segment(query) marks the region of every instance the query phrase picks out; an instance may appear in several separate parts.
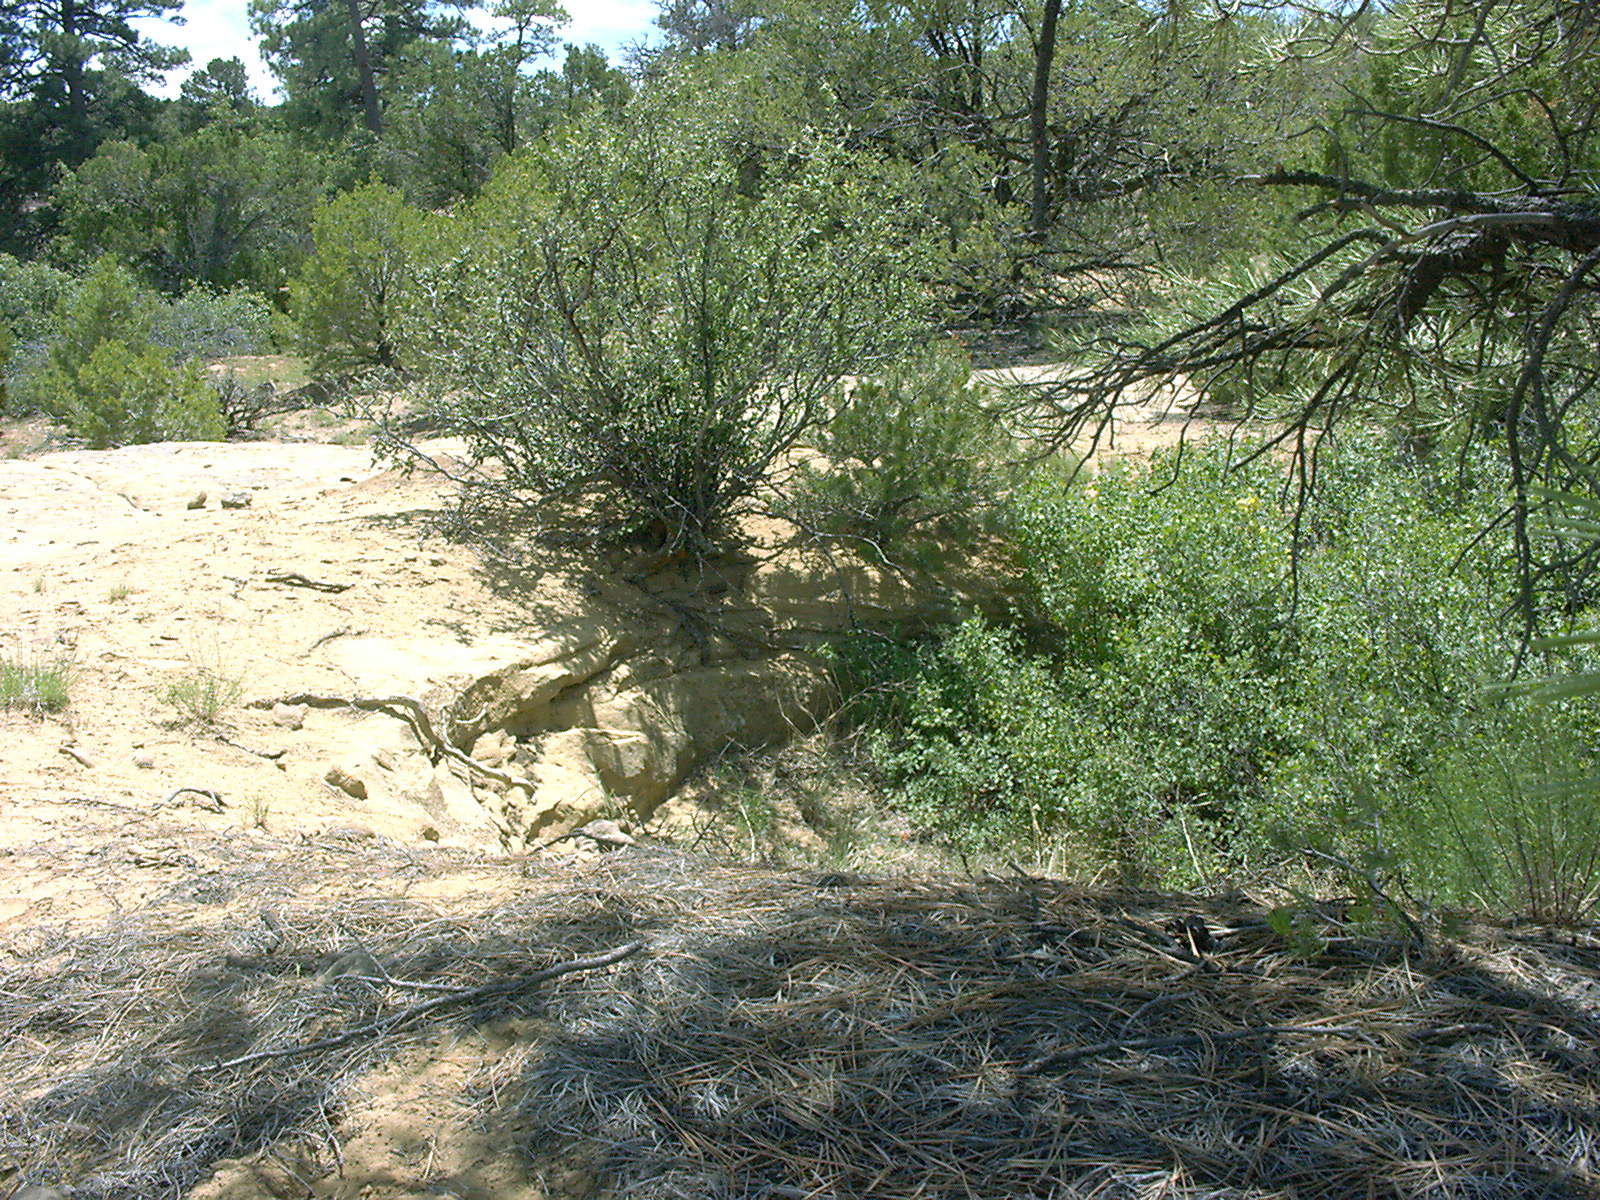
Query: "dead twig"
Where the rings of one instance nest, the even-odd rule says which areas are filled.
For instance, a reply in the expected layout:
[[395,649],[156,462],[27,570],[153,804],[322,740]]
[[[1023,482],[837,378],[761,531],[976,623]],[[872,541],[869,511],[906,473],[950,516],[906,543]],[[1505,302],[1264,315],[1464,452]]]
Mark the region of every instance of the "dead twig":
[[603,954],[559,964],[530,975],[469,988],[461,988],[388,1014],[376,1020],[340,1034],[313,1042],[243,1055],[195,1071],[222,1071],[265,1061],[296,1057],[341,1047],[363,1038],[373,1038],[401,1029],[429,1015],[453,1006],[468,1005],[489,998],[513,993],[570,973],[596,970],[611,965],[639,952],[646,943],[637,940]]
[[377,712],[396,715],[392,710],[399,709],[425,746],[437,757],[444,757],[459,763],[483,777],[508,787],[521,786],[533,791],[537,788],[531,781],[499,770],[478,761],[439,735],[425,705],[413,696],[401,695],[372,698],[353,698],[321,693],[298,693],[290,696],[253,701],[251,707],[270,708],[279,703],[288,706],[303,705],[320,708],[350,707],[360,711]]
[[264,578],[264,583],[300,587],[327,593],[340,593],[349,589],[355,585],[311,579],[298,571],[269,571]]

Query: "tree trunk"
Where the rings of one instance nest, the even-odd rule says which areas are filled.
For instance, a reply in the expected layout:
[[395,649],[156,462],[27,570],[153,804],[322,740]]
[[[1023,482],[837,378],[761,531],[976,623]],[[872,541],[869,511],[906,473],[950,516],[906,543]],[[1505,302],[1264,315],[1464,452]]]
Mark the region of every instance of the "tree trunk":
[[346,0],[349,18],[352,53],[359,80],[365,127],[375,138],[382,135],[382,121],[371,58],[365,38],[359,0]]
[[1041,29],[1036,55],[1036,67],[1030,108],[1031,126],[1032,194],[1030,214],[1030,234],[1037,241],[1042,241],[1047,233],[1049,220],[1048,169],[1049,163],[1047,127],[1049,78],[1056,47],[1057,25],[1062,0],[1045,0]]
[[75,119],[76,131],[81,134],[88,120],[88,99],[84,81],[84,64],[81,47],[76,40],[79,33],[78,10],[74,0],[63,0],[60,9],[62,34],[67,46],[61,62],[62,79],[67,93],[69,109]]

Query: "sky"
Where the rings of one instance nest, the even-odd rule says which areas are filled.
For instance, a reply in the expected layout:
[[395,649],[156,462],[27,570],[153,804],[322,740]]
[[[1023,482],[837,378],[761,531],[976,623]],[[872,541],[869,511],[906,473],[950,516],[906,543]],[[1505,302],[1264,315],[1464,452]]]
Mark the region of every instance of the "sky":
[[[246,63],[254,88],[264,99],[273,97],[274,81],[260,59],[249,29],[247,0],[185,0],[181,12],[187,23],[178,27],[167,21],[143,20],[133,22],[141,35],[155,42],[189,49],[192,64],[169,74],[166,85],[149,88],[157,95],[174,96],[191,71],[204,66],[213,58],[239,57]],[[616,63],[622,46],[649,35],[657,8],[655,0],[564,0],[572,21],[557,32],[564,42],[600,45]]]

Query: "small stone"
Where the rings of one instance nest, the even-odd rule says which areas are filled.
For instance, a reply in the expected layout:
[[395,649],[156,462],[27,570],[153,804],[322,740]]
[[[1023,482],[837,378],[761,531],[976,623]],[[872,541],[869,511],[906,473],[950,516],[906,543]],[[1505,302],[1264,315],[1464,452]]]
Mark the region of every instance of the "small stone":
[[208,497],[206,492],[202,491],[194,496],[187,504],[188,510],[199,510],[205,507]]
[[152,756],[145,755],[136,757],[133,761],[136,768],[143,770],[153,770],[155,766],[155,761]]
[[603,819],[592,821],[576,830],[568,836],[574,838],[586,838],[604,847],[618,848],[635,845],[635,839],[621,828],[618,823],[612,820]]
[[367,788],[364,782],[345,767],[336,765],[329,768],[324,777],[326,782],[356,799],[365,800],[368,796]]
[[446,560],[443,556],[433,555],[427,559],[428,564],[432,566],[442,566],[446,564]]
[[221,508],[226,509],[242,509],[250,507],[253,499],[252,493],[244,490],[221,496]]
[[495,730],[482,735],[474,742],[471,752],[471,757],[483,765],[494,768],[499,768],[510,760],[516,746],[514,738],[505,730]]
[[420,835],[423,840],[432,843],[437,843],[441,841],[442,836],[439,830],[430,825],[422,828]]
[[273,706],[271,713],[274,724],[280,727],[295,731],[302,729],[307,710],[307,705],[290,705],[279,703]]
[[323,832],[322,837],[328,840],[355,842],[374,840],[378,837],[377,833],[369,826],[357,823],[334,825]]

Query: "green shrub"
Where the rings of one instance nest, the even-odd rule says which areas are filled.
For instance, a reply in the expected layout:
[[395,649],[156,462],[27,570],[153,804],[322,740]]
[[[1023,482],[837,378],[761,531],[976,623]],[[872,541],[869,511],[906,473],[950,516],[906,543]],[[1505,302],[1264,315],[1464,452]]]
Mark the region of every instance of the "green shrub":
[[152,319],[150,341],[180,358],[198,357],[204,359],[266,353],[272,348],[273,308],[262,295],[245,287],[237,287],[229,291],[212,291],[202,287],[193,287],[178,298],[157,308]]
[[57,334],[49,343],[43,366],[29,388],[40,406],[93,448],[163,440],[222,438],[226,432],[215,390],[206,382],[197,359],[174,365],[171,354],[149,342],[159,309],[158,300],[142,290],[121,266],[108,258],[101,260],[80,285],[62,310]]
[[1592,911],[1600,894],[1600,786],[1596,785],[1595,718],[1568,705],[1531,702],[1520,696],[1461,720],[1456,737],[1437,748],[1423,785],[1402,802],[1378,806],[1389,856],[1404,866],[1414,894],[1473,902],[1492,911],[1525,913],[1539,920],[1568,923],[1580,921]]
[[787,513],[809,533],[848,540],[881,558],[934,568],[952,548],[970,542],[982,528],[984,516],[1006,497],[1018,478],[1000,422],[987,406],[985,392],[970,383],[970,361],[955,349],[942,346],[889,369],[881,378],[860,381],[834,394],[811,441],[822,461],[801,463],[790,486]]
[[19,340],[26,342],[41,339],[49,333],[58,311],[74,289],[75,281],[68,273],[38,262],[25,262],[0,251],[0,323],[9,324]]
[[59,370],[71,375],[83,366],[102,342],[113,340],[140,347],[149,341],[159,299],[139,285],[130,273],[109,255],[100,259],[63,301],[56,318],[47,353],[47,370]]
[[16,340],[11,330],[4,322],[0,322],[0,415],[11,415],[8,394],[8,382],[9,368]]
[[1064,840],[1142,876],[1179,882],[1318,849],[1354,863],[1383,863],[1420,897],[1570,912],[1576,896],[1592,895],[1600,853],[1600,810],[1591,788],[1555,801],[1537,779],[1594,775],[1600,716],[1576,701],[1543,712],[1484,691],[1512,669],[1518,632],[1505,624],[1504,546],[1478,536],[1503,491],[1494,460],[1461,458],[1465,471],[1416,462],[1375,438],[1331,448],[1304,524],[1314,538],[1291,575],[1290,532],[1275,500],[1281,478],[1270,460],[1230,473],[1223,451],[1192,452],[1184,470],[1111,468],[1081,486],[1039,476],[1010,505],[1008,532],[1022,586],[1004,626],[973,618],[936,640],[910,645],[862,635],[839,648],[841,674],[886,780],[924,826],[974,848],[1020,840],[1048,846]]
[[40,386],[51,365],[63,358],[74,363],[84,361],[95,343],[106,336],[142,337],[145,331],[140,318],[154,307],[154,299],[141,291],[129,275],[110,259],[103,260],[83,281],[38,263],[24,263],[0,254],[0,322],[9,321],[18,338],[5,379],[9,394],[8,411],[18,414],[37,412],[46,405]]
[[871,163],[817,139],[768,164],[735,161],[723,136],[728,119],[710,98],[669,106],[660,95],[631,109],[624,128],[583,120],[549,151],[508,162],[459,226],[460,248],[425,280],[430,302],[419,335],[443,377],[438,419],[470,439],[478,455],[504,464],[510,487],[537,495],[582,495],[594,502],[607,535],[640,537],[668,551],[697,551],[725,536],[730,515],[766,485],[769,471],[822,416],[824,400],[845,373],[871,369],[909,340],[925,301],[914,268],[921,251],[894,222],[892,201],[876,189]]
[[393,369],[400,365],[398,321],[408,290],[415,246],[422,224],[422,215],[407,205],[400,191],[374,181],[345,192],[318,206],[311,228],[315,251],[289,283],[289,311],[297,344],[317,374],[344,372],[370,366]]
[[42,384],[47,409],[91,448],[174,440],[221,440],[227,432],[215,389],[208,383],[196,358],[175,366],[164,352],[150,346],[136,347],[114,338],[97,344],[86,362],[74,371],[53,367]]

